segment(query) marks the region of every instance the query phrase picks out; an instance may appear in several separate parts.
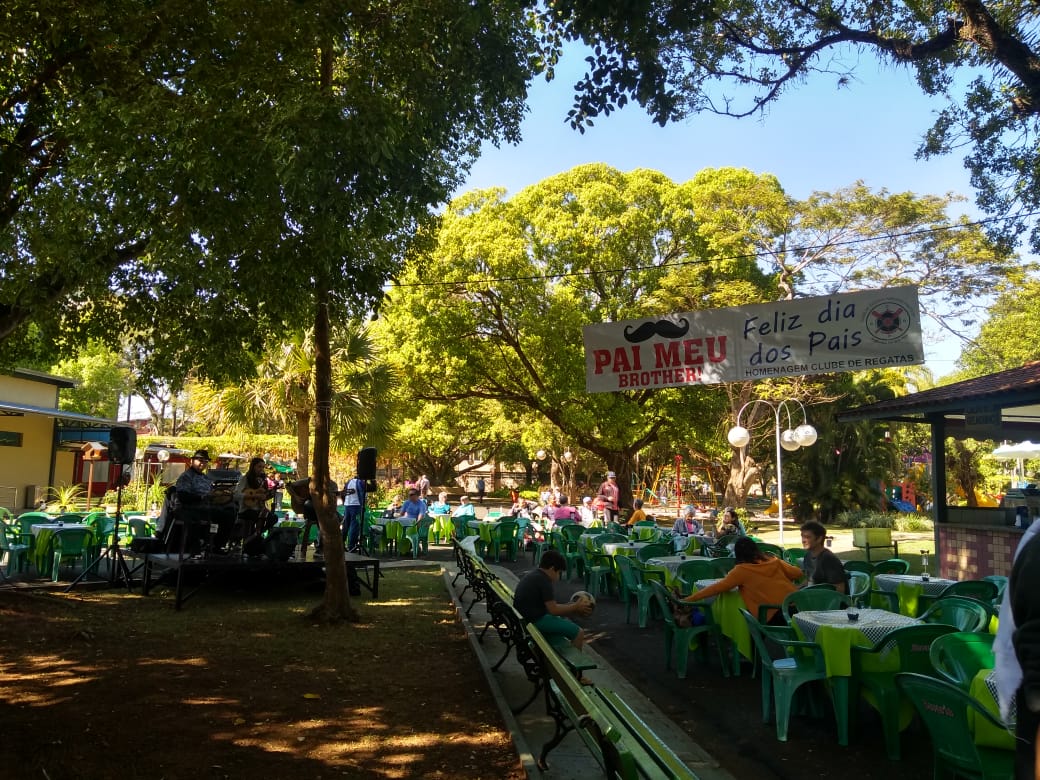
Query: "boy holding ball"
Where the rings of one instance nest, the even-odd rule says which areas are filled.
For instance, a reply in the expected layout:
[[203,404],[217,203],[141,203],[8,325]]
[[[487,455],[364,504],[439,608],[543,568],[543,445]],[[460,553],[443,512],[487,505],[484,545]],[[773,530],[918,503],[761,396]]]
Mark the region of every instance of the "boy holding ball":
[[554,585],[566,569],[566,561],[562,554],[555,550],[548,550],[543,554],[538,568],[524,576],[517,585],[514,596],[514,606],[519,613],[545,635],[561,635],[566,637],[574,647],[581,648],[586,639],[586,633],[568,617],[570,616],[586,617],[593,612],[593,602],[584,599],[561,605],[555,600]]

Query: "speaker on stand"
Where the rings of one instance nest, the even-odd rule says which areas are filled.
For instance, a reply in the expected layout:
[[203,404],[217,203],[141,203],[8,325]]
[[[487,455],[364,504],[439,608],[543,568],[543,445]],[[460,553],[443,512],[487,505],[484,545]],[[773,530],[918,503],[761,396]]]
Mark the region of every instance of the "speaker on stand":
[[109,584],[114,585],[121,580],[129,593],[132,589],[132,574],[127,565],[119,545],[120,538],[121,508],[123,489],[130,480],[131,472],[129,468],[134,462],[136,455],[136,430],[126,426],[118,426],[111,429],[108,450],[110,466],[119,465],[120,471],[117,487],[117,502],[115,520],[110,544],[66,589],[66,593],[87,576],[89,572],[99,567],[102,558],[107,558],[109,563]]

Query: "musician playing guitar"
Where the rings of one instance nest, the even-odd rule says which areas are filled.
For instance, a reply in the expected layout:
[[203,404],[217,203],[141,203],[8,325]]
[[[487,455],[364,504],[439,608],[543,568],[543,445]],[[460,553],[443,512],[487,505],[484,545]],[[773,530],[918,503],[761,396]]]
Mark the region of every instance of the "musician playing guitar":
[[255,457],[250,462],[249,470],[240,478],[234,492],[234,496],[242,526],[241,533],[244,545],[273,526],[277,518],[268,506],[268,502],[273,496],[273,491],[269,490],[265,470],[266,465],[263,458]]

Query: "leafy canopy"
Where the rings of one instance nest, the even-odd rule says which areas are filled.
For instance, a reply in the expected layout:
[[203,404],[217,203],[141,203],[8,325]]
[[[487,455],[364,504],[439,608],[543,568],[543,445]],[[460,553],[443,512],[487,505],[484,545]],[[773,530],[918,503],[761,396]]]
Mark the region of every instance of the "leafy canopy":
[[[839,3],[806,3],[795,0],[723,0],[719,1],[651,0],[624,4],[605,0],[557,0],[544,9],[552,43],[580,39],[592,47],[587,74],[576,85],[575,103],[568,120],[578,129],[634,99],[661,125],[704,111],[739,117],[765,112],[769,104],[810,77],[828,78],[836,89],[848,87],[864,65],[864,51],[883,63],[912,69],[924,94],[946,97],[948,103],[924,138],[918,154],[928,156],[964,148],[979,204],[991,213],[1019,218],[995,223],[993,232],[1010,243],[1032,222],[1033,248],[1040,247],[1040,227],[1027,216],[1040,208],[1040,55],[1035,4],[1025,1],[953,0],[937,3],[861,0]],[[962,90],[957,80],[970,82]]]
[[367,309],[402,261],[419,227],[454,188],[483,140],[515,140],[536,58],[531,22],[521,2],[502,0],[477,4],[456,0],[391,3],[181,0],[156,6],[118,0],[92,0],[76,4],[12,0],[0,9],[0,340],[20,337],[31,320],[41,340],[69,351],[90,336],[111,340],[124,333],[144,349],[142,372],[180,382],[193,367],[216,379],[249,375],[269,336],[291,331],[311,319],[314,289],[331,286],[332,317]]

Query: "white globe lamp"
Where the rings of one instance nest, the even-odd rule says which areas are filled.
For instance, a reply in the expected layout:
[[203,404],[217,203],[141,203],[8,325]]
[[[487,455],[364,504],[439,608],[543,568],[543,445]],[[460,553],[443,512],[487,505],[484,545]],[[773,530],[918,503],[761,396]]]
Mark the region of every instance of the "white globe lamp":
[[750,440],[750,433],[745,427],[737,425],[730,429],[727,435],[727,439],[731,445],[736,448],[741,448],[747,445]]
[[818,435],[816,430],[812,425],[804,424],[797,427],[794,431],[796,440],[801,447],[808,447],[812,445],[817,441]]
[[781,447],[785,450],[791,452],[799,449],[800,445],[797,440],[795,431],[791,429],[787,429],[781,433],[780,440]]

